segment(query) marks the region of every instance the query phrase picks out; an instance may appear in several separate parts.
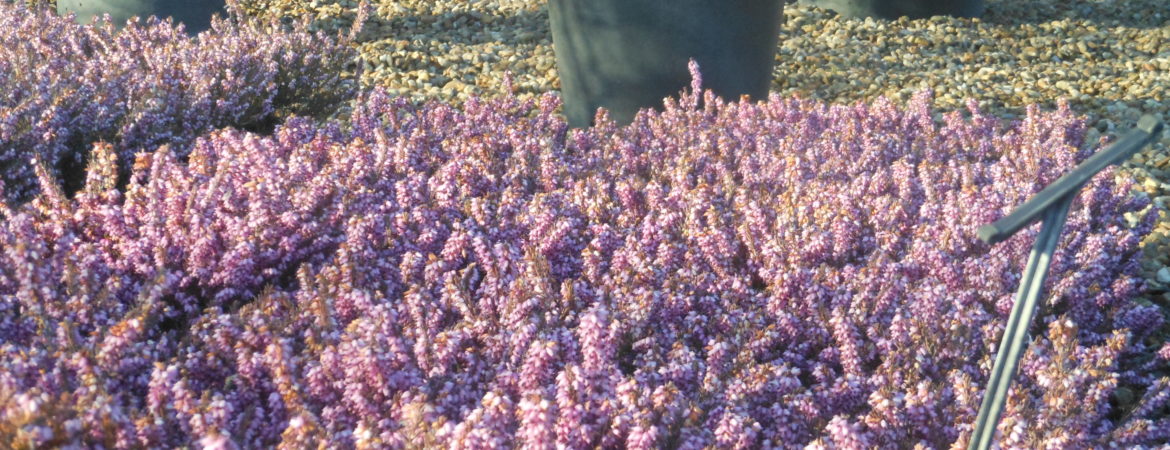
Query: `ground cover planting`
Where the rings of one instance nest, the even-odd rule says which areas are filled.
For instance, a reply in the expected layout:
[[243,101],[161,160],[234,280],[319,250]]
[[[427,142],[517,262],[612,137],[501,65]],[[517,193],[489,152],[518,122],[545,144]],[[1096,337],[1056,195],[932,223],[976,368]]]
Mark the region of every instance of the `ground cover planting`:
[[[379,90],[361,93],[344,125],[291,117],[266,136],[230,127],[202,134],[183,152],[170,145],[134,155],[126,184],[117,178],[123,155],[110,142],[90,146],[84,182],[70,197],[46,163],[29,165],[37,195],[27,204],[0,204],[0,440],[21,446],[194,447],[484,448],[488,447],[787,448],[949,447],[966,443],[1034,228],[991,248],[976,240],[974,229],[1001,216],[1086,156],[1095,146],[1081,146],[1086,124],[1065,106],[1049,112],[1032,107],[1019,123],[1003,124],[974,107],[933,120],[929,91],[903,106],[884,101],[842,107],[774,95],[764,104],[725,103],[701,91],[700,69],[692,66],[694,85],[660,113],[645,112],[626,128],[601,118],[595,128],[571,131],[555,112],[558,100],[475,99],[458,108],[437,101],[418,106]],[[1000,425],[1003,447],[1154,446],[1170,438],[1170,380],[1164,372],[1170,349],[1154,337],[1165,324],[1158,309],[1131,301],[1144,287],[1137,266],[1138,243],[1155,220],[1152,211],[1125,223],[1149,204],[1107,171],[1085,187],[1073,205],[1033,335]]]
[[269,24],[254,23],[242,27],[220,20],[213,31],[192,40],[171,24],[157,21],[134,24],[118,33],[111,24],[99,21],[98,26],[82,26],[46,11],[33,12],[11,2],[0,2],[0,179],[9,201],[24,201],[32,197],[36,185],[30,161],[35,155],[45,161],[58,179],[77,180],[90,146],[100,140],[113,144],[125,175],[136,152],[152,151],[164,143],[183,156],[196,135],[227,126],[263,132],[290,115],[323,116],[353,96],[355,82],[339,74],[355,52],[343,42],[308,33],[301,27],[276,34]]

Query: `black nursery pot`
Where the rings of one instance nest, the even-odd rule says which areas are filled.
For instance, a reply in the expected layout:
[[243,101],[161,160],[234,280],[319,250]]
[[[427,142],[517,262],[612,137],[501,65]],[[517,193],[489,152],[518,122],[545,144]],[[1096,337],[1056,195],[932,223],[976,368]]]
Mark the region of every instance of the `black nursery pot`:
[[194,35],[209,28],[212,15],[217,13],[226,17],[225,0],[58,0],[57,13],[63,16],[71,12],[76,14],[75,20],[82,24],[89,24],[93,17],[108,13],[115,26],[122,27],[130,17],[137,16],[143,20],[152,15],[161,18],[172,17],[175,23],[182,22],[188,35]]
[[872,17],[888,19],[896,19],[903,16],[913,19],[919,19],[942,15],[960,17],[980,17],[985,9],[984,0],[800,0],[800,2],[832,10],[844,16],[857,17]]
[[738,100],[744,93],[757,100],[766,98],[771,80],[780,26],[783,20],[781,0],[548,0],[551,28],[565,114],[571,127],[590,127],[598,106],[609,110],[611,119],[620,124],[628,124],[641,107],[661,107],[664,97],[675,96],[690,84],[688,61],[693,58],[699,63],[704,85],[724,99]]

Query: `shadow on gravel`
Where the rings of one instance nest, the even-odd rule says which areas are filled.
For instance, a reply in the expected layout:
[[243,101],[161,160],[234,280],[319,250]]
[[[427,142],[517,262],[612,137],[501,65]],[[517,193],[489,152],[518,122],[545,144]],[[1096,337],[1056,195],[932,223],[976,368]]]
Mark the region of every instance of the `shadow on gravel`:
[[1102,27],[1157,28],[1166,27],[1170,22],[1170,3],[1160,0],[988,0],[983,18],[984,23],[1008,26],[1026,24],[1037,24],[1063,20],[1087,21]]

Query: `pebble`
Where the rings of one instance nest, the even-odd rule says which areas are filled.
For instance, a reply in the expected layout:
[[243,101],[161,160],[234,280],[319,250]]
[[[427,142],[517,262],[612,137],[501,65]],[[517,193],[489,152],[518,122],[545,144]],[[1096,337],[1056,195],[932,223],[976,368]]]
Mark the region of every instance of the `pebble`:
[[[524,100],[559,88],[555,71],[555,61],[544,0],[427,0],[385,1],[371,0],[369,13],[355,44],[360,54],[358,65],[364,68],[361,83],[366,86],[378,85],[400,93],[417,104],[434,98],[460,105],[472,95],[492,97],[502,94],[505,71],[513,74],[514,93]],[[241,0],[243,8],[251,14],[294,18],[306,13],[313,17],[313,27],[330,34],[348,33],[357,15],[359,2],[351,0]]]
[[[1086,146],[1098,147],[1115,139],[1148,113],[1170,123],[1170,13],[1162,0],[986,0],[987,12],[979,19],[940,17],[918,20],[853,19],[800,3],[786,4],[771,90],[783,96],[795,95],[836,103],[871,101],[881,95],[902,103],[921,88],[931,88],[940,111],[965,109],[966,98],[976,99],[981,109],[1003,119],[1021,118],[1028,103],[1051,109],[1063,98],[1089,122]],[[459,105],[472,95],[493,97],[502,94],[504,73],[512,72],[514,93],[523,99],[559,89],[545,0],[370,0],[371,10],[357,41],[365,86],[381,85],[416,102],[438,99]],[[1147,252],[1143,265],[1151,282],[1170,267],[1170,216],[1165,214],[1170,187],[1170,136],[1168,132],[1123,165],[1117,175],[1134,180],[1135,189],[1154,199],[1160,218],[1143,245],[1160,251]],[[239,0],[250,14],[289,17],[310,14],[314,27],[332,33],[348,33],[360,3],[353,0]]]

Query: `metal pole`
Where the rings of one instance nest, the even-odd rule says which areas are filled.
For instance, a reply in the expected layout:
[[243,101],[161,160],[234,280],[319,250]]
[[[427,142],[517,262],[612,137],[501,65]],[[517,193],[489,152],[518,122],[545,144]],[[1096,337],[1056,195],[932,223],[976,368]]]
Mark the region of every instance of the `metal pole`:
[[1113,164],[1119,163],[1127,159],[1161,133],[1163,125],[1159,120],[1147,114],[1139,120],[1135,128],[1105,149],[1089,157],[1075,168],[1046,187],[1006,216],[991,224],[980,227],[977,232],[980,239],[990,244],[998,243],[1039,219],[1044,211],[1054,206],[1058,200],[1077,191],[1098,173]]
[[1008,238],[1023,228],[1038,220],[1042,220],[1041,229],[1029,257],[997,354],[968,448],[972,450],[986,450],[990,447],[1022,354],[1030,338],[1028,332],[1045,279],[1071,204],[1077,193],[1092,177],[1110,165],[1122,162],[1150,142],[1162,132],[1163,124],[1152,116],[1146,115],[1139,120],[1136,127],[1111,146],[1088,158],[1071,171],[1046,187],[1012,212],[994,223],[979,228],[978,235],[981,240],[992,245]]
[[969,450],[989,450],[1013,378],[1017,370],[1022,353],[1030,339],[1028,328],[1032,321],[1036,306],[1041,295],[1049,266],[1067,217],[1068,210],[1074,195],[1067,195],[1053,208],[1046,211],[1040,231],[1032,250],[1003,336],[1001,340],[989,383],[984,395]]

